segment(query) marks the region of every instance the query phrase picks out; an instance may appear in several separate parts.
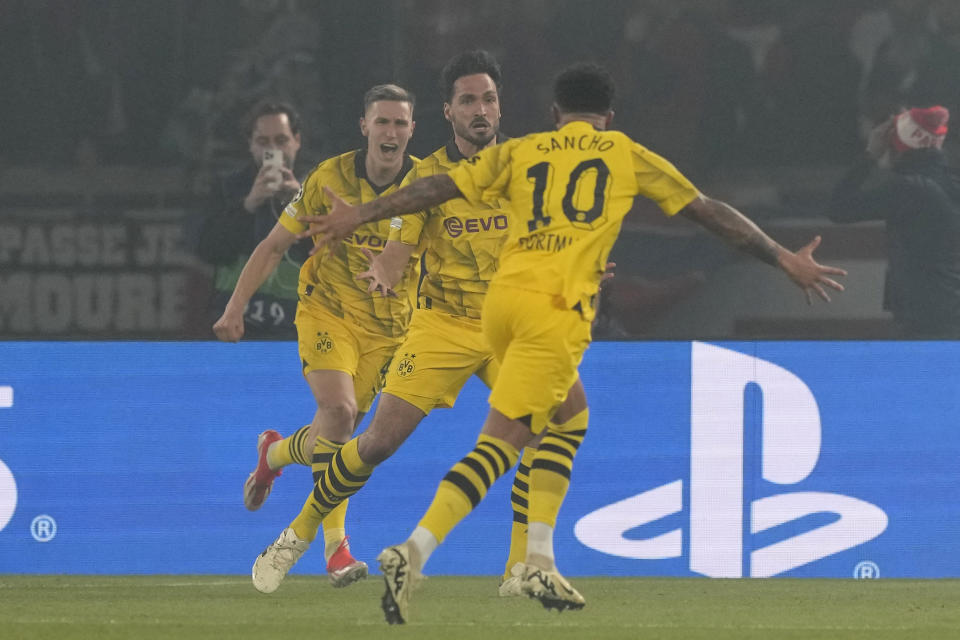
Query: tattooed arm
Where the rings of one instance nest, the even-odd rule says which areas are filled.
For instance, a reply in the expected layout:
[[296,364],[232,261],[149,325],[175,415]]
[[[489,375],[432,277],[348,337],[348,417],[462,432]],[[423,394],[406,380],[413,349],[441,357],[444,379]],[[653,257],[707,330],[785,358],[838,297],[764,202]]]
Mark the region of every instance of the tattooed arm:
[[766,234],[752,221],[727,203],[701,195],[679,212],[737,248],[773,266],[778,266],[778,257],[785,249]]
[[723,239],[733,246],[771,265],[783,269],[795,284],[803,290],[810,304],[812,291],[828,302],[830,299],[823,286],[842,291],[844,287],[826,275],[847,275],[843,269],[818,264],[811,256],[822,240],[818,235],[807,245],[795,253],[788,250],[772,239],[753,222],[733,207],[724,202],[701,195],[684,208],[681,213]]

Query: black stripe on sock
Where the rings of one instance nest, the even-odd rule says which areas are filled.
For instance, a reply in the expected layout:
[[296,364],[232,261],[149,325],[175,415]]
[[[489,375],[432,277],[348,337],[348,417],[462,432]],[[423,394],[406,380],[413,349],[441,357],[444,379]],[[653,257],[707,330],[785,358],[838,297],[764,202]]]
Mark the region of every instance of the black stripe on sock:
[[494,479],[490,477],[488,470],[477,460],[469,456],[459,461],[473,470],[479,477],[485,486],[486,489],[489,489]]
[[348,484],[338,476],[335,468],[329,467],[326,476],[334,493],[341,495],[348,496],[352,495],[358,491],[366,482],[370,476],[368,476],[352,481]]
[[569,480],[572,471],[567,467],[550,460],[540,459],[536,459],[533,463],[532,467],[533,471],[538,469],[556,473]]
[[485,450],[478,447],[474,449],[474,452],[485,459],[489,463],[492,468],[496,478],[498,478],[506,471],[497,465],[497,460],[490,453]]
[[514,510],[513,515],[513,522],[521,524],[528,524],[528,519],[527,514],[515,512]]
[[332,459],[334,454],[333,452],[328,452],[326,453],[314,453],[312,457],[312,463],[315,464],[329,463]]
[[[320,485],[315,485],[314,488],[313,495],[314,501],[321,505],[321,507],[326,508],[328,513],[334,509],[336,505],[328,499],[321,489]],[[311,505],[319,514],[320,510],[314,505]]]
[[[565,457],[572,461],[574,456],[570,451],[560,446],[551,443],[546,441],[546,440],[540,444],[539,449],[541,451],[551,452]],[[536,460],[533,464],[536,465]]]
[[529,466],[526,465],[522,463],[518,464],[517,473],[519,475],[528,475],[530,470]]
[[309,428],[304,427],[295,434],[293,444],[291,448],[291,457],[300,464],[308,464],[302,448],[304,439],[305,439],[309,432]]
[[[584,438],[576,438],[566,437],[565,434],[561,434],[551,433],[549,437],[562,441],[568,444],[576,450],[578,449]],[[548,440],[545,436],[544,441]]]
[[522,508],[527,509],[529,505],[527,498],[524,497],[515,492],[511,492],[511,502]]
[[443,480],[452,484],[460,490],[470,501],[474,508],[481,502],[481,496],[477,490],[467,478],[458,472],[451,470],[446,475]]
[[352,473],[348,470],[342,456],[338,455],[334,457],[332,465],[336,466],[336,470],[345,481],[354,484],[364,484],[370,478],[370,474],[367,474],[359,476]]
[[502,470],[498,476],[503,474],[502,473],[512,465],[508,457],[504,451],[492,443],[488,442],[481,442],[476,445],[476,450],[478,450],[482,447],[491,449],[493,451],[499,456],[502,461]]
[[350,495],[350,488],[339,483],[338,480],[329,473],[324,473],[321,477],[315,484],[315,492],[318,487],[324,496],[339,496]]
[[517,478],[515,478],[513,484],[514,489],[520,491],[528,493],[529,491],[529,487],[528,483]]

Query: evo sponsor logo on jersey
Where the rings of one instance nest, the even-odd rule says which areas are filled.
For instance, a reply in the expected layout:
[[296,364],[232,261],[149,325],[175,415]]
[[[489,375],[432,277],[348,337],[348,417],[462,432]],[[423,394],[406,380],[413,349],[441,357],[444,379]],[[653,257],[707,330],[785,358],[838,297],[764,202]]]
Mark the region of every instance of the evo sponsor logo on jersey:
[[356,246],[363,247],[383,248],[385,246],[386,240],[375,235],[369,234],[354,233],[348,236],[348,241]]
[[[757,385],[763,398],[759,472],[764,480],[778,485],[796,485],[811,476],[821,453],[821,428],[819,408],[811,391],[799,377],[773,363],[713,345],[692,343],[690,468],[686,532],[681,527],[646,539],[624,536],[632,529],[684,511],[684,480],[678,479],[589,513],[575,524],[575,535],[586,546],[611,555],[637,559],[665,559],[683,556],[685,534],[688,538],[690,571],[712,577],[772,577],[870,541],[886,531],[888,515],[877,506],[852,496],[818,491],[792,491],[755,499],[745,494],[744,418],[745,394],[748,385]],[[827,513],[838,517],[829,523],[755,549],[751,537],[811,515]]]
[[500,231],[508,229],[508,221],[507,216],[503,214],[499,215],[475,218],[469,218],[462,220],[455,216],[446,217],[444,221],[444,226],[448,234],[452,238],[456,238],[465,232],[470,233],[476,233],[484,231],[496,230]]

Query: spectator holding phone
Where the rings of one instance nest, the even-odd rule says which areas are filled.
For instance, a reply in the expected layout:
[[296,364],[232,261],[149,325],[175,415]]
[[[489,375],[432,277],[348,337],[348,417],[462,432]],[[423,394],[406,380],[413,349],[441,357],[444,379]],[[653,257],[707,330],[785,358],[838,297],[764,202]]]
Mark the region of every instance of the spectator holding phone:
[[[244,124],[252,161],[239,170],[221,177],[217,182],[207,215],[202,222],[198,247],[199,258],[215,266],[213,293],[208,311],[211,325],[221,315],[252,250],[272,229],[284,207],[299,192],[301,185],[295,173],[295,162],[301,145],[300,118],[296,110],[287,103],[265,99],[254,106]],[[251,299],[244,314],[245,334],[254,339],[296,339],[296,332],[293,323],[297,301],[297,285],[300,267],[312,244],[307,240],[294,245],[287,253],[277,269]]]

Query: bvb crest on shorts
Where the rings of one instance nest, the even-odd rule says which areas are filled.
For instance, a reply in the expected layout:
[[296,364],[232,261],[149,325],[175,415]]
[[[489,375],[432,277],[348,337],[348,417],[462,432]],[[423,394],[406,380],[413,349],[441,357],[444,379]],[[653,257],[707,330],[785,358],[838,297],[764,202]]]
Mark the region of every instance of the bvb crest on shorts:
[[315,345],[316,350],[321,353],[326,353],[330,351],[334,348],[334,342],[327,332],[317,332],[317,337]]
[[414,371],[416,354],[404,353],[397,367],[397,375],[401,377],[406,377]]

